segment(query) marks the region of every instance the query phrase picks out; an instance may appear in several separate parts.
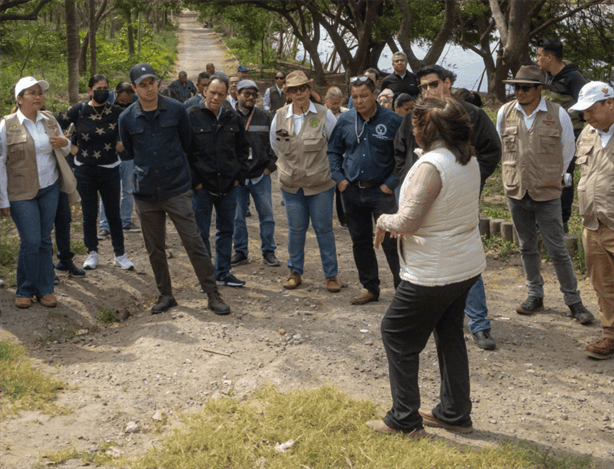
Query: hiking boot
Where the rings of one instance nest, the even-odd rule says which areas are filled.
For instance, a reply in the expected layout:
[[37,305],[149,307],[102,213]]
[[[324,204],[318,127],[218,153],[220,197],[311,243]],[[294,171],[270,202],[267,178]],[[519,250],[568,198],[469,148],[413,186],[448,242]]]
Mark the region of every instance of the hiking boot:
[[515,309],[518,314],[528,315],[532,315],[539,311],[544,310],[543,303],[543,298],[539,298],[534,296],[529,296],[520,306]]
[[374,430],[375,432],[380,433],[390,434],[403,433],[405,437],[414,439],[415,438],[421,438],[427,436],[426,432],[422,429],[415,429],[411,431],[396,430],[388,426],[384,421],[380,419],[381,420],[373,420],[366,422],[366,426]]
[[131,222],[124,226],[123,227],[123,232],[128,233],[137,233],[141,232],[141,228],[134,224],[134,223]]
[[466,426],[461,426],[448,424],[438,419],[430,412],[426,412],[418,411],[423,420],[424,425],[432,427],[443,428],[447,430],[453,432],[466,434],[474,431],[472,425]]
[[30,307],[33,301],[29,298],[23,297],[15,297],[15,305],[17,308],[26,309]]
[[581,302],[579,302],[568,306],[573,315],[580,324],[586,324],[590,323],[595,319],[592,313],[587,310]]
[[287,280],[286,281],[282,286],[286,289],[296,289],[302,282],[302,280],[301,275],[296,272],[291,270]]
[[224,279],[217,279],[215,283],[219,286],[240,287],[244,286],[246,282],[238,279],[233,275],[232,274],[228,274]]
[[115,256],[114,264],[115,266],[119,266],[124,270],[133,270],[134,266],[132,262],[128,259],[127,254],[124,253],[123,255],[119,256]]
[[614,339],[609,337],[604,337],[596,343],[587,345],[586,348],[587,355],[593,358],[598,359],[606,359],[614,357]]
[[340,292],[341,288],[341,287],[336,276],[334,277],[326,278],[326,287],[329,292],[335,293]]
[[110,236],[110,231],[107,229],[102,228],[99,232],[98,231],[97,238],[100,240],[104,240],[108,237]]
[[490,330],[482,330],[472,334],[475,341],[479,348],[486,350],[493,350],[496,348],[496,344],[494,340],[491,335]]
[[96,268],[98,263],[98,259],[99,257],[97,252],[96,251],[92,251],[88,253],[88,256],[86,260],[83,265],[83,269],[88,270],[92,270]]
[[55,270],[62,272],[68,272],[70,276],[75,277],[83,277],[87,274],[84,270],[77,268],[74,264],[72,260],[66,261],[60,261],[54,266]]
[[249,262],[247,257],[244,253],[240,252],[235,252],[231,259],[231,266],[234,267],[241,265],[248,264]]
[[43,306],[53,308],[57,306],[57,301],[56,297],[52,294],[47,294],[41,297],[37,297],[38,302]]
[[225,315],[230,314],[231,311],[230,306],[225,303],[222,298],[220,293],[217,289],[216,291],[210,292],[207,293],[208,299],[208,308],[218,315]]
[[359,295],[355,297],[351,300],[351,304],[356,305],[363,305],[372,302],[378,301],[378,297],[377,297],[372,293],[366,289],[362,289],[359,294]]
[[272,267],[276,267],[281,265],[280,261],[276,258],[275,253],[272,251],[265,251],[267,252],[263,252],[263,263],[267,265]]
[[175,299],[172,295],[160,295],[151,310],[151,315],[159,314],[168,311],[172,307],[177,306],[177,303]]

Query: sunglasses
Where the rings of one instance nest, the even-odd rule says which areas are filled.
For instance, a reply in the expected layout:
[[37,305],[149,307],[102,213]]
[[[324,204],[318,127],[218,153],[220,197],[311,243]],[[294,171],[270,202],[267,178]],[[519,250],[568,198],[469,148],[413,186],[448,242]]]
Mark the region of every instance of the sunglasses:
[[515,91],[519,91],[521,90],[524,92],[529,92],[531,89],[536,88],[540,85],[525,85],[515,84],[514,87]]
[[355,86],[360,86],[361,84],[365,84],[369,83],[374,84],[372,79],[368,76],[364,75],[362,76],[357,76],[350,78],[349,85],[350,87]]
[[305,84],[302,85],[293,87],[289,87],[287,90],[288,93],[292,93],[301,92],[301,93],[309,89],[309,86]]
[[241,93],[247,98],[254,97],[254,98],[258,98],[259,93],[255,91],[242,91]]
[[282,80],[286,78],[284,77],[280,77],[278,76],[274,78],[277,80]]
[[424,93],[425,92],[429,89],[437,89],[439,85],[439,80],[435,80],[431,82],[419,85],[418,87],[420,90],[420,91]]

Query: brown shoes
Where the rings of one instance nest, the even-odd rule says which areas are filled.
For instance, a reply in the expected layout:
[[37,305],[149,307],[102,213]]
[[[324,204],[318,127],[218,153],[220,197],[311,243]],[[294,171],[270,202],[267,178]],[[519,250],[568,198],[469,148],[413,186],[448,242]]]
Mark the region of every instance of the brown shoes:
[[356,305],[362,305],[366,304],[370,302],[378,301],[378,297],[377,297],[372,293],[365,289],[362,289],[359,295],[351,300],[351,304]]
[[467,434],[473,432],[473,427],[471,426],[466,427],[448,424],[438,419],[430,412],[425,412],[419,411],[420,416],[423,418],[423,422],[425,426],[435,427],[439,428],[443,428],[449,431],[458,433]]
[[16,297],[15,300],[15,306],[18,308],[26,309],[30,307],[33,301],[29,298],[21,297]]
[[43,306],[52,308],[57,306],[57,301],[56,297],[52,294],[48,294],[37,298],[39,303]]
[[326,278],[326,287],[329,292],[335,293],[340,292],[341,288],[340,284],[336,276],[334,277]]
[[416,429],[410,432],[405,432],[401,430],[397,430],[390,427],[382,420],[372,420],[367,422],[366,425],[373,430],[378,433],[393,434],[399,433],[403,433],[405,437],[415,439],[424,437],[428,436],[423,429]]
[[604,337],[596,343],[587,345],[586,348],[587,355],[593,358],[600,359],[606,359],[614,357],[614,339],[608,337]]
[[290,271],[289,277],[283,285],[284,289],[296,289],[302,282],[301,275],[296,272],[292,271]]

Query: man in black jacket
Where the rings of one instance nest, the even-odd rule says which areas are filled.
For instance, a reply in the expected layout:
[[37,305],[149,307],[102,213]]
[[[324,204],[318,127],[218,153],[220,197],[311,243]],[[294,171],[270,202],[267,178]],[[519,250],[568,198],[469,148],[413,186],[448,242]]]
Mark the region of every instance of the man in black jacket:
[[[470,116],[473,126],[473,130],[471,142],[475,149],[477,158],[479,164],[482,189],[486,180],[495,170],[501,158],[501,145],[499,136],[493,123],[484,111],[462,100],[461,103]],[[487,317],[487,308],[483,282],[480,276],[469,292],[465,308],[465,312],[470,319],[469,324],[474,339],[480,348],[491,350],[497,346],[491,335],[490,321]],[[423,98],[447,99],[451,97],[451,87],[456,78],[455,74],[437,65],[432,65],[423,68],[417,73]],[[418,146],[413,136],[411,122],[411,114],[407,114],[396,135],[394,148],[396,164],[395,172],[401,181],[418,158],[414,151]]]
[[231,260],[231,266],[235,266],[248,263],[248,234],[245,218],[248,207],[249,196],[252,195],[259,218],[259,222],[263,263],[275,267],[280,266],[280,262],[275,256],[274,230],[275,226],[272,203],[270,174],[276,170],[276,163],[277,157],[271,148],[269,136],[271,118],[270,114],[256,107],[255,103],[258,96],[258,87],[254,81],[246,79],[240,82],[237,87],[237,112],[246,131],[249,143],[248,176],[244,186],[237,187],[237,204],[234,225],[233,241],[235,253]]
[[192,130],[192,137],[188,150],[188,158],[192,171],[192,185],[194,189],[192,202],[199,230],[207,249],[211,252],[209,238],[212,210],[215,205],[216,212],[216,252],[214,270],[218,286],[242,287],[245,283],[230,273],[237,186],[243,185],[248,175],[248,164],[249,144],[246,137],[245,128],[236,112],[223,105],[228,93],[228,81],[221,77],[216,76],[211,79],[205,95],[205,102],[190,108],[188,114]]
[[394,92],[394,97],[402,93],[405,93],[415,97],[419,95],[418,84],[418,79],[416,75],[408,70],[407,69],[408,62],[406,54],[402,52],[395,52],[392,59],[394,72],[383,79],[381,86],[381,90],[390,89]]

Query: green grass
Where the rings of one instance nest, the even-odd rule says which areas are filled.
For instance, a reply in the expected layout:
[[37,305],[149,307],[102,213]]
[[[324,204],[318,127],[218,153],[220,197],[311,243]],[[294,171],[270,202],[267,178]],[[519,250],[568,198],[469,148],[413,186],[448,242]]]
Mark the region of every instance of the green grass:
[[65,387],[64,383],[45,375],[33,367],[32,362],[27,356],[23,346],[8,339],[0,339],[0,416],[6,416],[24,410],[37,410],[52,414],[69,412],[67,408],[57,406],[54,402],[59,390]]
[[[518,468],[573,467],[578,469],[591,467],[591,460],[587,457],[565,456],[566,466],[552,466],[554,459],[536,447],[503,442],[490,448],[479,448],[454,446],[446,439],[433,437],[420,440],[409,440],[400,435],[378,435],[364,425],[370,419],[381,417],[382,413],[374,403],[355,400],[329,386],[313,390],[303,390],[281,395],[270,386],[258,392],[250,399],[240,403],[236,399],[228,398],[207,401],[202,412],[182,416],[180,426],[143,457],[115,461],[123,467],[142,468],[264,467],[269,469],[358,467],[363,468]],[[275,451],[275,444],[295,440],[291,449],[283,454]]]
[[116,312],[114,309],[106,307],[97,314],[97,321],[102,324],[111,324],[115,322],[116,318]]

